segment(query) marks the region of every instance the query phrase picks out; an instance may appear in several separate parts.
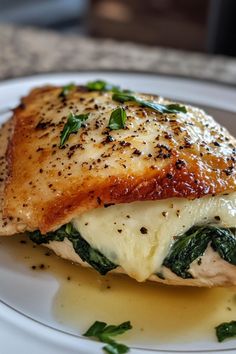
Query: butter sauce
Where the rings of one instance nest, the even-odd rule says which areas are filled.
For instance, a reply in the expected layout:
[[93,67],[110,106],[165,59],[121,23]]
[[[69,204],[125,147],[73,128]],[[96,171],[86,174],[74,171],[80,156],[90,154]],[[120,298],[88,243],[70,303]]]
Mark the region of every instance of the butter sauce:
[[67,327],[68,331],[75,330],[82,334],[95,320],[105,321],[110,324],[116,324],[130,319],[134,328],[121,338],[126,339],[136,345],[147,343],[150,345],[168,343],[192,342],[206,339],[216,341],[214,327],[221,322],[236,319],[236,288],[216,288],[212,289],[163,286],[153,282],[139,283],[123,275],[109,275],[105,277],[101,277],[93,270],[74,265],[54,255],[46,248],[34,245],[26,236],[18,235],[19,236],[1,238],[0,244],[1,250],[10,254],[16,263],[22,264],[36,274],[43,272],[50,272],[59,282],[59,289],[55,296],[52,307],[55,320]]

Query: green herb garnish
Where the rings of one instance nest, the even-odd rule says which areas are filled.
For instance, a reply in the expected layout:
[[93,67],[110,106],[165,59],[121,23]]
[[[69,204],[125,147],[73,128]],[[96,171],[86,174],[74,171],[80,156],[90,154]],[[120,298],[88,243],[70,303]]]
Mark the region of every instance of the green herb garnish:
[[110,118],[109,123],[108,125],[111,130],[116,130],[120,129],[125,128],[125,124],[127,117],[125,110],[121,107],[116,108],[111,114]]
[[76,115],[72,113],[70,113],[67,119],[67,122],[64,127],[61,133],[60,138],[60,143],[59,147],[62,148],[68,139],[70,135],[70,134],[75,133],[81,128],[83,122],[87,120],[89,115],[90,114],[84,114]]
[[120,91],[120,87],[116,85],[114,85],[102,80],[95,80],[97,81],[92,81],[87,83],[86,86],[90,91],[105,91],[118,92]]
[[47,244],[51,241],[58,241],[62,242],[66,238],[72,243],[75,251],[80,257],[84,261],[91,265],[95,269],[102,275],[104,275],[111,270],[116,268],[118,266],[112,262],[99,251],[91,247],[87,241],[83,239],[79,232],[75,229],[71,223],[67,223],[69,224],[64,225],[57,230],[46,234],[45,235],[41,234],[39,230],[32,232],[28,232],[29,238],[37,244]]
[[76,87],[77,86],[73,83],[70,83],[70,84],[63,86],[61,93],[60,92],[59,97],[65,98],[70,92],[71,91],[75,89]]
[[119,325],[108,325],[104,322],[96,321],[84,334],[84,336],[90,337],[94,337],[104,343],[107,343],[107,345],[103,347],[103,350],[110,354],[123,354],[128,353],[129,349],[126,345],[122,344],[116,342],[112,337],[122,334],[128,330],[132,329],[132,327],[129,321],[122,323]]
[[232,264],[236,265],[236,247],[235,228],[227,228],[219,227],[216,225],[205,225],[203,226],[194,226],[185,233],[179,236],[173,245],[168,255],[164,260],[163,265],[172,270],[174,273],[183,278],[192,278],[192,275],[188,272],[191,263],[199,257],[203,255],[208,245],[209,244],[223,259]]
[[141,106],[149,108],[160,113],[170,113],[175,114],[180,112],[185,113],[187,113],[186,107],[178,104],[172,104],[166,105],[160,104],[154,101],[150,101],[144,100],[136,96],[132,95],[122,92],[117,92],[112,95],[112,99],[114,100],[122,103],[127,102],[132,102],[136,103]]
[[230,322],[226,322],[221,324],[216,327],[215,326],[216,334],[217,338],[219,342],[221,342],[228,338],[230,338],[236,336],[236,321],[232,321]]

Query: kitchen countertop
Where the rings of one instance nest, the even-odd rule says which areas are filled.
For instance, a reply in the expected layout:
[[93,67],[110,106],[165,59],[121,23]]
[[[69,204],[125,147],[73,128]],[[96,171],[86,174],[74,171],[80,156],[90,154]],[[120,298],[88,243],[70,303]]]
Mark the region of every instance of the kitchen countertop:
[[113,70],[146,72],[190,77],[207,80],[236,85],[236,59],[219,56],[210,56],[203,54],[167,49],[156,47],[151,47],[129,43],[120,43],[112,40],[96,39],[87,38],[77,35],[60,34],[56,32],[23,27],[16,27],[9,25],[0,25],[0,80],[39,73],[90,70]]

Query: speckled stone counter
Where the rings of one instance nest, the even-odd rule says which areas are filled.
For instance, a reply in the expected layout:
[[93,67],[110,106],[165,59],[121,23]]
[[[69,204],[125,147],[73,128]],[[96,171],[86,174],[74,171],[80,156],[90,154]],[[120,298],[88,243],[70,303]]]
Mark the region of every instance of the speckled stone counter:
[[0,25],[0,80],[3,79],[39,73],[48,72],[76,71],[87,70],[108,70],[139,71],[183,76],[211,80],[236,85],[236,59],[231,59],[220,56],[211,56],[195,53],[191,53],[155,47],[150,47],[128,43],[120,43],[109,40],[100,40],[90,39],[74,35],[63,35],[53,32],[33,29],[31,28],[21,28],[4,25]]

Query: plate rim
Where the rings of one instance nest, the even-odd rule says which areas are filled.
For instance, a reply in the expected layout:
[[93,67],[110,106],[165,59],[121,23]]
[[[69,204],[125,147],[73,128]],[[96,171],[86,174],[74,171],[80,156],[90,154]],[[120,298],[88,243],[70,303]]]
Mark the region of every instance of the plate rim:
[[[108,74],[118,73],[127,74],[131,74],[135,76],[142,75],[159,77],[171,79],[175,79],[188,81],[189,83],[194,82],[203,83],[201,84],[207,83],[217,87],[226,88],[236,89],[236,84],[224,83],[217,81],[205,79],[200,79],[192,77],[186,77],[183,75],[176,75],[153,72],[147,71],[125,70],[115,70],[111,69],[107,70],[103,69],[83,70],[85,69],[76,71],[75,70],[62,72],[54,71],[38,73],[29,74],[21,76],[6,78],[0,80],[0,89],[2,85],[7,83],[12,84],[25,79],[42,78],[42,80],[44,76],[48,77],[51,76],[56,78],[58,76],[64,76],[73,74],[77,75],[82,74],[91,74],[95,73]],[[8,304],[0,298],[0,303],[17,314],[24,317],[33,322],[54,332],[60,333],[67,337],[71,337],[75,338],[80,341],[81,340],[88,343],[96,343],[80,335],[76,335],[54,327],[40,321],[31,317],[17,309]],[[194,353],[228,353],[236,350],[236,347],[232,348],[213,349],[203,350],[188,350],[158,349],[138,347],[134,346],[130,346],[130,348],[139,351],[143,351],[153,353]],[[217,108],[223,111],[227,111],[224,108]],[[228,111],[234,113],[230,109]]]
[[44,71],[31,72],[24,75],[8,76],[3,77],[5,78],[0,78],[0,84],[7,81],[15,81],[13,80],[28,78],[36,76],[51,75],[72,74],[100,72],[109,73],[121,73],[128,74],[157,76],[187,80],[211,84],[228,88],[232,88],[236,89],[236,83],[226,82],[221,81],[208,78],[198,78],[194,76],[175,73],[170,73],[158,72],[150,70],[137,70],[133,69],[101,68],[94,68],[90,69],[84,68],[78,68],[77,70],[73,69],[68,69],[60,71],[56,70]]
[[[189,104],[194,106],[198,105],[203,105],[223,111],[231,113],[236,113],[236,103],[234,106],[234,102],[236,97],[236,86],[229,85],[226,83],[213,82],[196,78],[187,77],[175,75],[167,75],[160,73],[155,73],[135,71],[115,70],[98,70],[94,69],[92,70],[69,71],[59,72],[60,71],[51,72],[37,73],[33,75],[21,76],[8,79],[0,80],[0,85],[6,85],[7,89],[11,84],[18,85],[25,82],[23,80],[29,81],[36,80],[40,81],[40,79],[45,77],[45,80],[55,80],[61,77],[63,81],[67,75],[72,76],[72,75],[79,76],[79,75],[86,76],[96,75],[98,77],[104,75],[115,75],[116,80],[119,79],[119,74],[124,75],[122,76],[129,75],[134,78],[138,76],[144,79],[147,78],[158,78],[164,81],[164,93],[160,93],[163,97],[168,97],[165,91],[166,87],[171,80],[174,80],[176,84],[183,85],[183,90],[189,89],[189,98],[186,99]],[[185,98],[181,95],[177,89],[177,97],[171,92],[170,98],[179,102],[184,102]],[[205,90],[209,89],[210,91],[209,100],[206,94],[201,94],[201,87]],[[195,98],[200,92],[200,98],[198,102]],[[225,98],[220,99],[221,94],[225,95]],[[74,81],[71,77],[67,80]],[[195,87],[191,90],[191,84]],[[214,102],[217,102],[216,106],[214,106]],[[49,84],[51,82],[45,82]]]

